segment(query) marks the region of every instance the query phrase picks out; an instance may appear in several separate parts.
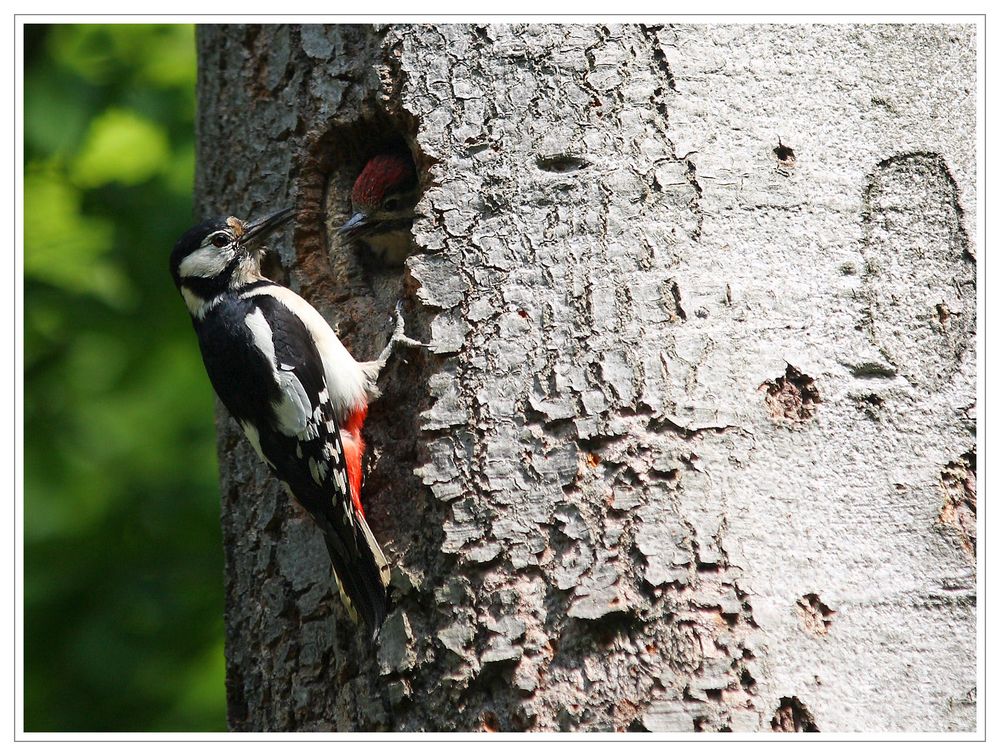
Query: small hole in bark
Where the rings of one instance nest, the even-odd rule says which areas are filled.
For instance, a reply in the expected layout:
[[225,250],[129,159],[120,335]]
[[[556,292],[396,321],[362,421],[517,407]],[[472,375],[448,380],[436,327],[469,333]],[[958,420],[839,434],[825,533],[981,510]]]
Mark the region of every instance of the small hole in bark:
[[816,406],[821,400],[813,379],[802,373],[792,365],[787,365],[785,375],[763,383],[760,388],[766,388],[765,402],[770,410],[773,418],[801,422],[808,420],[813,416]]
[[699,466],[700,458],[696,452],[687,452],[680,455],[681,460],[689,469],[700,472],[702,470]]
[[663,301],[671,321],[677,320],[684,321],[688,318],[682,303],[682,296],[679,286],[675,280],[669,280],[664,283],[662,288],[663,296]]
[[936,304],[937,317],[942,329],[946,328],[951,315],[950,311],[946,304],[942,303]]
[[977,495],[976,450],[975,446],[957,460],[949,463],[941,473],[941,483],[944,490],[945,500],[939,513],[939,521],[957,533],[961,547],[974,563],[976,556],[977,522]]
[[679,479],[680,471],[675,468],[664,471],[653,469],[649,471],[649,477],[654,480],[663,480],[672,483],[676,482]]
[[779,732],[820,732],[812,715],[801,701],[796,696],[781,698],[779,705],[771,722],[772,731]]
[[564,174],[576,172],[589,166],[589,161],[582,157],[565,154],[559,154],[547,156],[536,156],[536,164],[538,168],[546,172]]
[[806,631],[816,636],[828,634],[835,612],[823,602],[817,594],[810,593],[801,597],[796,604],[797,611]]
[[773,152],[780,166],[784,168],[791,168],[795,167],[796,161],[795,151],[790,147],[783,144],[779,138],[778,146],[774,148]]
[[880,412],[885,404],[884,400],[877,394],[873,393],[866,393],[856,397],[856,404],[867,416],[874,420],[880,419]]
[[465,141],[466,147],[466,155],[473,156],[490,148],[490,144],[487,142],[482,142],[475,138],[471,137]]

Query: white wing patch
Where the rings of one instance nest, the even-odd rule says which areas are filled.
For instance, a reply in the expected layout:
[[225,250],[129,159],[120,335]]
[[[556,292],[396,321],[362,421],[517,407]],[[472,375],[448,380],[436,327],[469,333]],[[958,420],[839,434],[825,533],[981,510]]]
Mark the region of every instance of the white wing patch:
[[279,301],[299,319],[311,335],[322,359],[326,381],[335,416],[344,417],[367,401],[367,392],[370,380],[360,365],[351,356],[321,314],[306,301],[289,289],[278,285],[272,285],[255,288],[242,295],[245,299],[260,296],[270,296]]
[[[272,330],[260,308],[256,308],[245,317],[245,323],[252,335],[254,344],[272,367],[274,378],[281,391],[281,398],[272,404],[278,428],[284,434],[308,440],[318,436],[313,407],[306,391],[296,375],[283,364],[280,370],[277,366]],[[318,406],[314,412],[321,411]]]
[[316,425],[311,416],[311,403],[307,393],[298,378],[291,372],[278,371],[276,375],[279,383],[282,388],[282,399],[273,405],[280,430],[287,435],[293,435],[305,441],[317,437]]
[[256,308],[246,316],[245,323],[252,334],[255,346],[265,357],[273,369],[276,364],[276,356],[273,341],[273,332],[263,313],[259,308]]

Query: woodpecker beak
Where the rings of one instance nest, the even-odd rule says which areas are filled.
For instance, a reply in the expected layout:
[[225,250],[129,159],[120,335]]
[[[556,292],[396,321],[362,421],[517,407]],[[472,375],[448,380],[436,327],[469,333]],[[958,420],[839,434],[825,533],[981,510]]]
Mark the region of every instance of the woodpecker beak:
[[371,226],[371,222],[366,214],[362,212],[357,212],[344,224],[339,228],[338,233],[349,238],[355,238],[361,235]]
[[244,247],[253,248],[257,246],[275,230],[293,218],[294,214],[294,208],[287,208],[248,223],[244,227],[244,233],[239,241]]

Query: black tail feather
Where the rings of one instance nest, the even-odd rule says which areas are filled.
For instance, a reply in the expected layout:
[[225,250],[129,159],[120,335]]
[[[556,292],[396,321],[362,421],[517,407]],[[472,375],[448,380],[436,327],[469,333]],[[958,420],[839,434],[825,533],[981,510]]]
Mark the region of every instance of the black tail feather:
[[335,575],[349,612],[363,619],[371,634],[372,643],[376,639],[389,609],[387,590],[382,578],[376,555],[369,546],[368,541],[361,532],[357,532],[356,544],[357,548],[356,557],[349,563],[345,562],[329,536],[325,537]]

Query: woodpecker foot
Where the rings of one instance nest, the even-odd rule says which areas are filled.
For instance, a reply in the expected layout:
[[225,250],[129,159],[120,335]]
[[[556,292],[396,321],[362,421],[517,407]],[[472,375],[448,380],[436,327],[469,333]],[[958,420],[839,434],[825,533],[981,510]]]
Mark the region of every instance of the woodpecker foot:
[[398,344],[410,347],[428,348],[430,346],[405,335],[405,323],[402,313],[401,302],[397,301],[395,312],[396,320],[392,335],[377,359],[369,363],[364,363],[366,370],[377,379],[377,377],[390,359],[394,348]]
[[391,339],[387,349],[391,348],[393,344],[399,344],[415,348],[429,348],[429,345],[411,338],[405,335],[405,323],[402,311],[402,305],[401,301],[397,301],[395,308],[396,321]]

